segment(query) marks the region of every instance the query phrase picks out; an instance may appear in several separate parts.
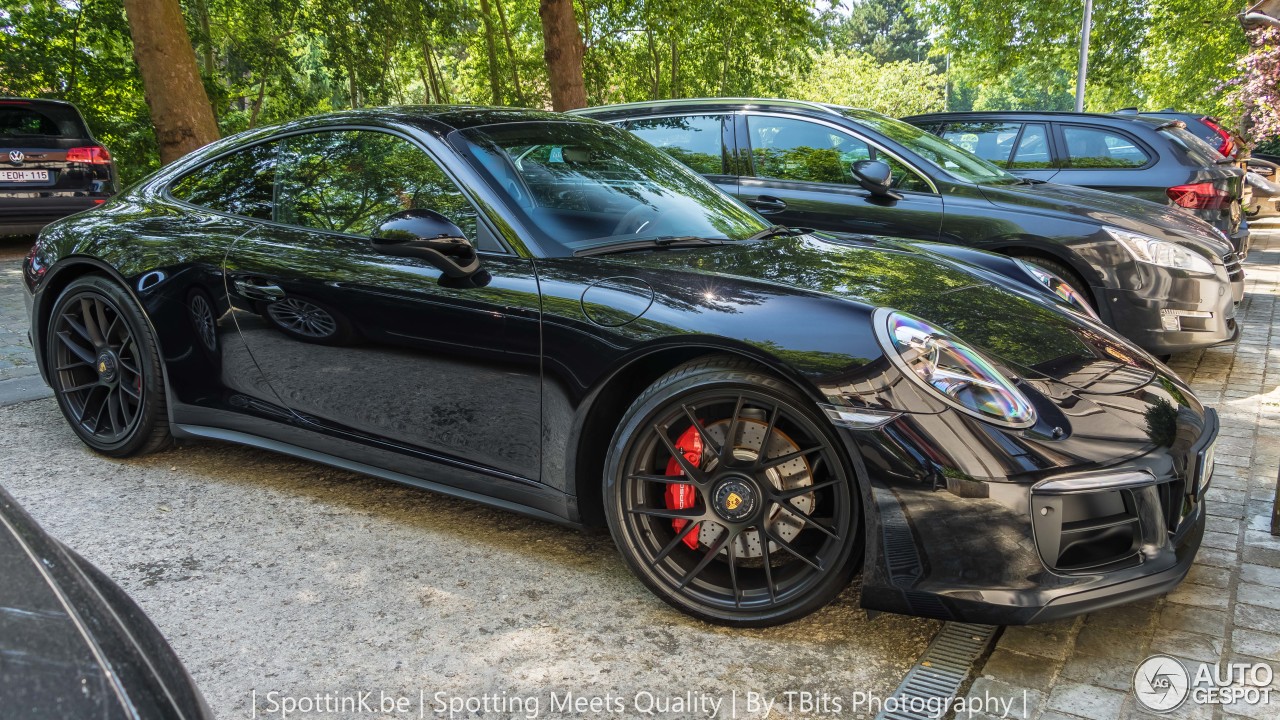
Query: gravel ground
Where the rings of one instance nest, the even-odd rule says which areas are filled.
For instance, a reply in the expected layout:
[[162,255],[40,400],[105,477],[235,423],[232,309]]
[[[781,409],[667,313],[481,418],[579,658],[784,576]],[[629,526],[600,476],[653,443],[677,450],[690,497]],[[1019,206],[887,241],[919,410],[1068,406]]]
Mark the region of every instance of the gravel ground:
[[[47,530],[113,577],[144,609],[169,639],[219,718],[281,717],[267,693],[278,692],[281,698],[371,691],[410,697],[415,718],[421,691],[430,717],[436,691],[461,700],[489,695],[539,698],[539,717],[554,717],[550,694],[621,697],[626,711],[570,713],[572,717],[639,716],[651,692],[656,699],[702,693],[725,702],[716,717],[728,717],[728,699],[738,692],[738,717],[764,717],[764,712],[748,712],[743,697],[753,691],[785,703],[787,691],[890,693],[936,631],[938,622],[887,615],[868,621],[852,586],[835,604],[803,621],[764,631],[727,630],[688,619],[651,596],[626,570],[606,534],[589,535],[508,513],[261,451],[216,443],[192,443],[139,460],[117,461],[95,456],[77,441],[50,399],[0,407],[0,423],[7,435],[0,458],[0,481]],[[705,707],[652,713],[659,717],[712,717]],[[770,717],[808,717],[795,704],[791,711],[775,706]],[[463,717],[525,717],[520,712],[458,714]]]

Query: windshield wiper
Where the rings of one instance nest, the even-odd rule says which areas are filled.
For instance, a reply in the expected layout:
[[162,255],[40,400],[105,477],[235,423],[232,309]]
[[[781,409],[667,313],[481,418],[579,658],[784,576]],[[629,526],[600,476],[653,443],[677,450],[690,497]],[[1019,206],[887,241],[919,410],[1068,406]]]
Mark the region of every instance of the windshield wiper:
[[657,237],[641,239],[585,248],[574,251],[573,256],[580,257],[602,255],[655,249],[682,248],[725,245],[728,241],[693,236],[661,236]]
[[1017,184],[1020,185],[1034,185],[1045,184],[1049,181],[1044,180],[1029,178],[1020,178]]
[[815,231],[811,228],[790,227],[778,225],[773,225],[748,237],[746,241],[756,241],[784,236],[790,237],[813,233]]

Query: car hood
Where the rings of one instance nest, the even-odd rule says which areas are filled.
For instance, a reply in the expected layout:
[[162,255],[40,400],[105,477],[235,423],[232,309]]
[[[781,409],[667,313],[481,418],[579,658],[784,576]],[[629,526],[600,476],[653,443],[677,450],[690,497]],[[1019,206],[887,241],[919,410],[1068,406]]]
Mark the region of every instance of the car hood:
[[1170,205],[1164,205],[1125,195],[1054,183],[1034,183],[1013,185],[979,185],[980,190],[986,199],[997,206],[1015,209],[1033,208],[1048,213],[1064,214],[1148,235],[1210,250],[1218,258],[1232,251],[1231,246],[1213,226],[1191,213]]
[[1029,378],[1050,378],[1079,389],[1103,394],[1125,392],[1149,383],[1158,364],[1149,354],[1096,324],[1012,284],[981,277],[948,260],[898,244],[888,247],[855,241],[807,235],[760,242],[731,244],[713,248],[621,254],[607,257],[611,261],[656,270],[646,278],[651,284],[688,283],[691,279],[677,276],[682,269],[700,275],[713,274],[784,288],[788,294],[820,294],[858,303],[868,311],[882,307],[908,312],[944,328]]

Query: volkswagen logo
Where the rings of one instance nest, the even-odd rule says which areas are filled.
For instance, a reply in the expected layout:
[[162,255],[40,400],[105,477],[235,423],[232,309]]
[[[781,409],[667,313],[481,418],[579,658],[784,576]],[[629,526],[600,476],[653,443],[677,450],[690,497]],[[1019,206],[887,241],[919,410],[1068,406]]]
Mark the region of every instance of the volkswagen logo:
[[12,164],[17,165],[24,163],[25,156],[23,152],[18,150],[11,150],[8,154],[9,160]]

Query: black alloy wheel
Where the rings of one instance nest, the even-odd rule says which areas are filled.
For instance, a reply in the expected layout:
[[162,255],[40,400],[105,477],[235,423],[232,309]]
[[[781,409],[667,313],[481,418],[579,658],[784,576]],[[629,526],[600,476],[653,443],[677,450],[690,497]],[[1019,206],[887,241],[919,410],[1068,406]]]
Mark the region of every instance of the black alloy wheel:
[[613,538],[633,571],[658,596],[680,610],[706,621],[735,626],[767,626],[788,622],[825,606],[846,586],[862,555],[860,502],[852,472],[828,425],[809,401],[784,382],[747,363],[731,358],[712,358],[678,368],[657,381],[630,407],[615,437],[606,466],[605,508]]
[[131,297],[115,283],[103,277],[92,275],[73,280],[54,304],[46,334],[48,377],[63,413],[78,436],[95,451],[117,457],[141,454],[158,449],[169,440],[164,387],[156,345],[147,321]]

